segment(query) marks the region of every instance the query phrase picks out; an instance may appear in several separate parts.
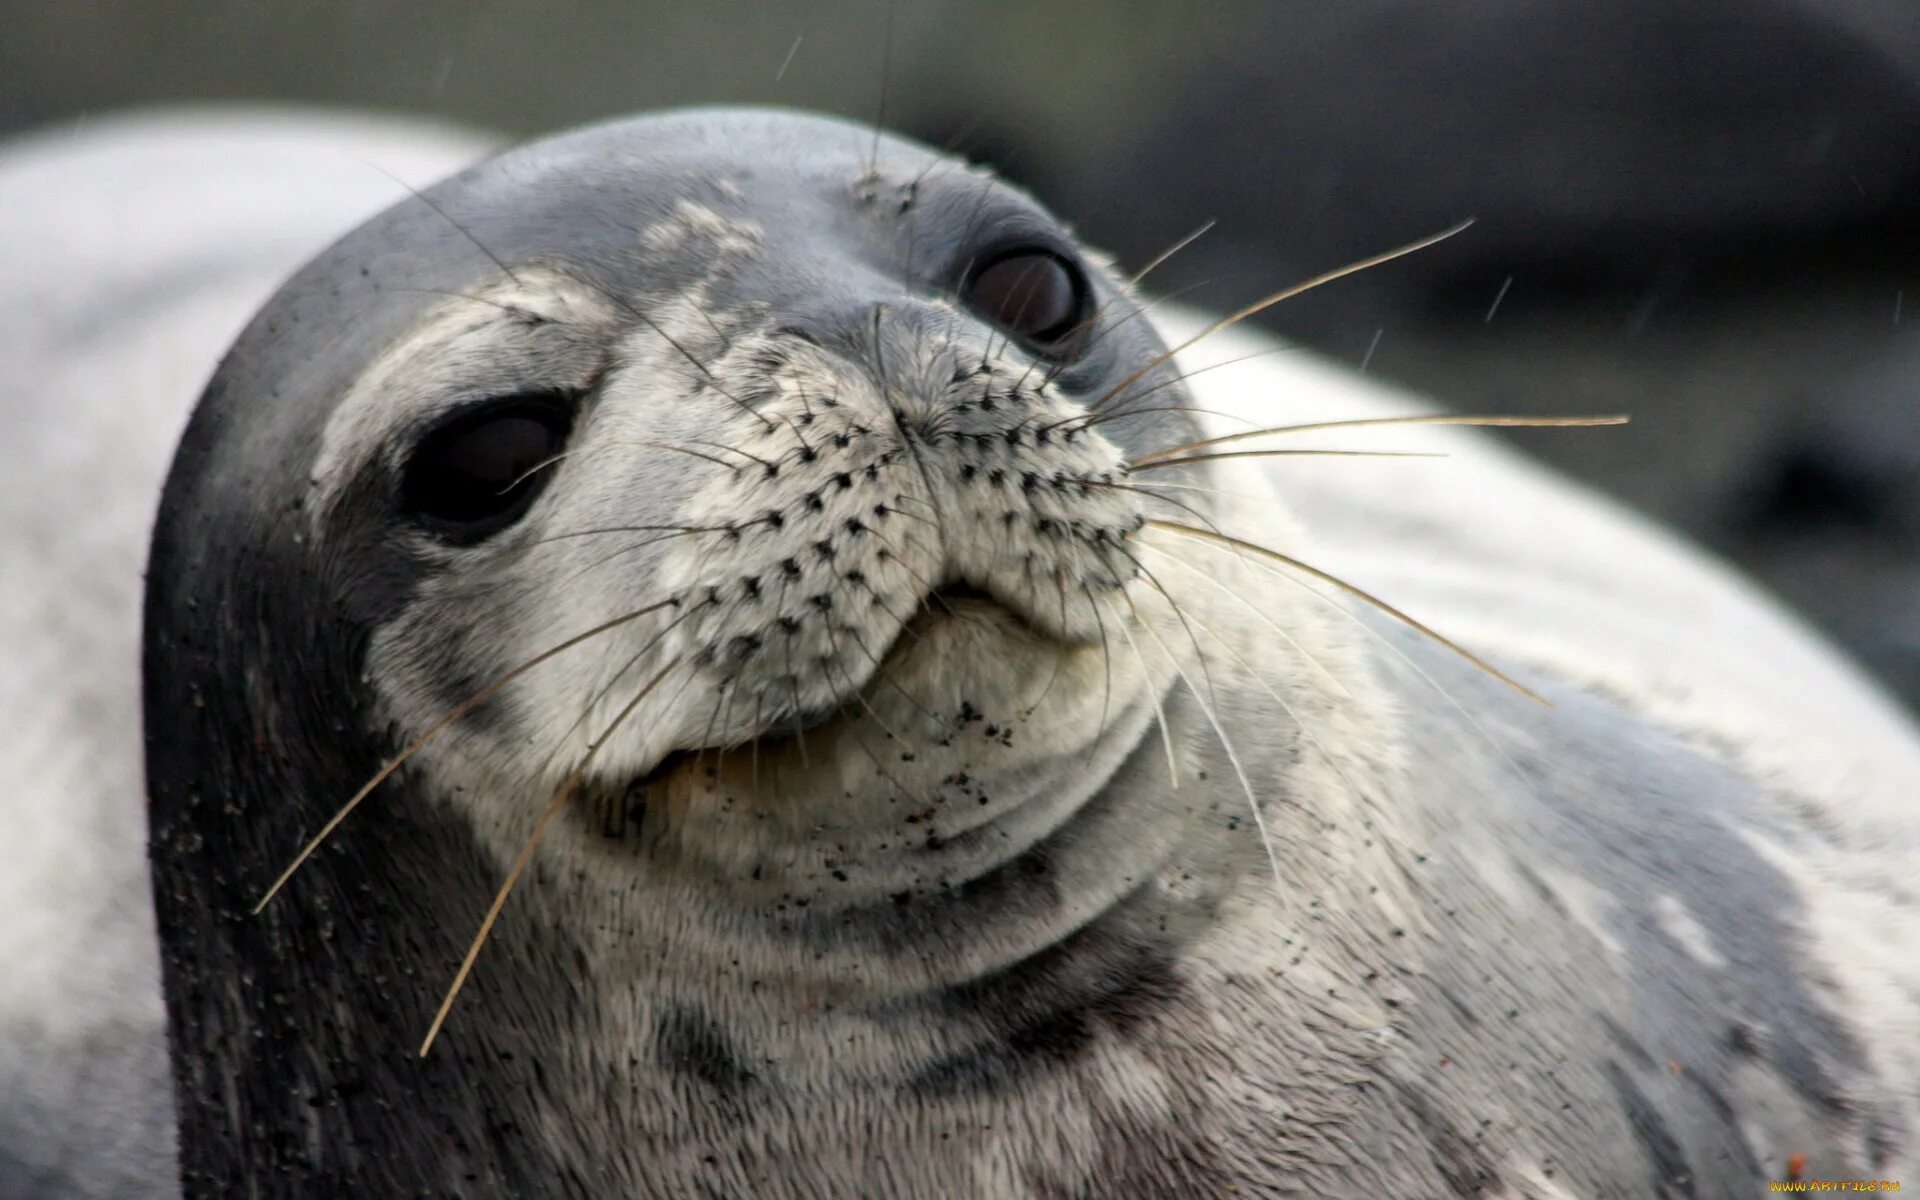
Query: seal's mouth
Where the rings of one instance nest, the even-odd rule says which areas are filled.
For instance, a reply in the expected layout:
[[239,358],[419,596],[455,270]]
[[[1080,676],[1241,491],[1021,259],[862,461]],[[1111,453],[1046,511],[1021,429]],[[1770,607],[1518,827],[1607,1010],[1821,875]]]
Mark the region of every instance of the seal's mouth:
[[981,587],[962,581],[949,581],[925,593],[916,613],[896,630],[869,677],[827,705],[770,718],[758,730],[710,744],[672,749],[653,767],[634,779],[633,786],[647,787],[696,762],[755,746],[758,754],[772,754],[789,744],[798,744],[816,730],[842,720],[856,719],[870,711],[871,694],[885,690],[883,681],[900,666],[901,660],[932,634],[948,623],[992,620],[1032,641],[1064,647],[1070,645],[1024,615],[1016,605]]
[[[1005,608],[992,594],[982,589],[963,582],[956,582],[933,590],[927,597],[929,603],[935,606],[950,605],[956,601],[975,601],[995,604]],[[1017,619],[1019,614],[1012,614]]]

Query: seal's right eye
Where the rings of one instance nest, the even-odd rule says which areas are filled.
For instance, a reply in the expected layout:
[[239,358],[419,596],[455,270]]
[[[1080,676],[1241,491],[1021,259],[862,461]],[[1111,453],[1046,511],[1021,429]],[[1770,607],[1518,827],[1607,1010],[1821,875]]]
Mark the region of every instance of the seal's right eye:
[[473,542],[507,527],[525,513],[551,473],[550,466],[563,449],[569,431],[571,406],[560,395],[530,394],[491,400],[458,413],[425,434],[407,462],[400,487],[403,506],[452,541]]
[[1088,314],[1090,288],[1079,266],[1049,249],[1026,247],[1003,253],[972,272],[960,287],[963,300],[988,320],[1043,353],[1059,356],[1072,349],[1073,335],[1084,327]]

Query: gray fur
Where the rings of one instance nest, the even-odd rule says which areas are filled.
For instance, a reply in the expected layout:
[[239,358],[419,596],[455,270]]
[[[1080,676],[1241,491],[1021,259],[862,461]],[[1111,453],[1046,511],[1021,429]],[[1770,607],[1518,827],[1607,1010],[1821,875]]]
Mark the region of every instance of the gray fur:
[[[914,146],[839,123],[780,114],[697,112],[602,126],[506,154],[391,209],[324,252],[264,307],[209,386],[178,453],[155,533],[147,601],[146,705],[154,874],[186,1189],[190,1194],[889,1195],[1749,1195],[1802,1152],[1814,1177],[1896,1177],[1915,1162],[1918,903],[1900,871],[1915,845],[1920,752],[1911,731],[1821,648],[1689,553],[1468,438],[1401,430],[1456,454],[1448,465],[1275,460],[1128,474],[1123,460],[1234,427],[1194,408],[1274,422],[1404,411],[1338,375],[1279,359],[1178,382],[1130,297],[1092,263],[1101,334],[1087,355],[1054,372],[951,299],[970,259],[1015,241],[1071,242],[1031,200]],[[419,431],[466,402],[538,386],[583,397],[569,450],[520,525],[475,546],[450,545],[397,513],[395,480]],[[247,911],[283,861],[381,761],[477,688],[563,637],[660,600],[665,605],[518,681],[419,753],[258,918]],[[629,697],[640,706],[596,753],[579,802],[552,826],[431,1056],[412,1053],[476,919],[553,789]],[[1337,570],[1488,653],[1552,702],[1542,707],[1352,600],[1148,519],[1217,528]],[[1086,406],[1140,415],[1077,427]],[[1749,686],[1756,661],[1792,687]]]

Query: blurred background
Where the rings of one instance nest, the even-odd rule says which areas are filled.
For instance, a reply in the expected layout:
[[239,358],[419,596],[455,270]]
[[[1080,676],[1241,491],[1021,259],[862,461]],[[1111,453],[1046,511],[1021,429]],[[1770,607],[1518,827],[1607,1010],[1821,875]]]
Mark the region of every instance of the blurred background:
[[1219,224],[1154,274],[1155,288],[1213,308],[1231,308],[1294,280],[1475,216],[1474,228],[1443,246],[1324,288],[1269,312],[1269,326],[1334,358],[1471,411],[1634,413],[1627,429],[1530,434],[1525,446],[1732,558],[1830,632],[1911,703],[1920,704],[1920,0],[1377,0],[1018,5],[905,0],[673,5],[627,0],[413,4],[371,0],[0,0],[0,135],[134,106],[208,101],[322,104],[419,114],[525,136],[636,109],[701,102],[779,103],[874,119],[1000,168],[1135,269],[1209,219]]

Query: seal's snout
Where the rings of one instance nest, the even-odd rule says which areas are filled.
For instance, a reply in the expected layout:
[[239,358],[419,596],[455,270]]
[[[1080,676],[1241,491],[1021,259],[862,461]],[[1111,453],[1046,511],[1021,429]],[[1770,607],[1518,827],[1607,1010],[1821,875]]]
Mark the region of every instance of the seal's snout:
[[1144,522],[1121,450],[1091,426],[1087,409],[1055,386],[1045,365],[1011,353],[1005,342],[966,339],[951,312],[935,322],[917,306],[871,309],[870,337],[859,354],[825,349],[811,339],[771,334],[756,340],[738,338],[715,372],[718,385],[756,402],[728,408],[724,436],[710,439],[732,450],[688,496],[681,516],[687,526],[722,529],[719,545],[677,554],[671,564],[685,655],[704,669],[737,712],[761,714],[762,726],[844,705],[881,670],[899,638],[916,637],[964,591],[968,619],[993,610],[1065,647],[1100,642],[1128,617],[1125,590],[1138,571],[1129,542]]

